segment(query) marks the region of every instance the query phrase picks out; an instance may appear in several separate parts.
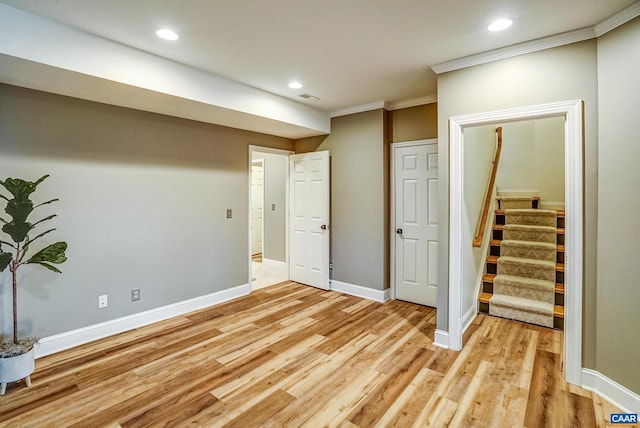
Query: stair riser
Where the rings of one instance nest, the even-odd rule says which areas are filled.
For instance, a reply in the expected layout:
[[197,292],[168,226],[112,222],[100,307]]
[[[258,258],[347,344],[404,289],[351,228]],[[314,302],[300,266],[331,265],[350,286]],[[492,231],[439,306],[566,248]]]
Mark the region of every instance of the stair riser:
[[533,208],[533,204],[531,200],[518,200],[512,201],[506,200],[502,200],[500,205],[501,209],[505,210],[506,209],[531,209]]
[[494,304],[489,304],[489,311],[490,315],[521,321],[546,327],[553,328],[554,324],[553,315],[545,315],[523,311],[512,307],[504,307]]

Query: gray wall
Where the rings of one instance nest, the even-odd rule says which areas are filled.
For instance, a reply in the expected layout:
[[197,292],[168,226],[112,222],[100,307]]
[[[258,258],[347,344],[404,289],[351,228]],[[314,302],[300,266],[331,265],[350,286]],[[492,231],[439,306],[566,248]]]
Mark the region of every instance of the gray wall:
[[[584,99],[585,171],[585,182],[584,315],[583,362],[586,367],[595,368],[596,338],[596,261],[597,199],[597,111],[596,40],[591,40],[450,72],[438,76],[439,163],[441,200],[440,225],[439,284],[448,284],[448,196],[449,180],[448,119],[453,116],[577,99]],[[448,331],[448,294],[440,293],[438,304],[437,324],[439,329]]]
[[640,372],[637,365],[640,360],[640,336],[637,329],[640,324],[640,311],[637,306],[640,301],[640,265],[638,261],[640,237],[638,222],[640,207],[640,174],[638,166],[640,154],[640,17],[598,39],[599,155],[598,257],[597,262],[598,281],[597,300],[597,314],[588,314],[597,320],[597,351],[596,366],[597,370],[635,392],[640,394]]
[[[41,208],[41,213],[52,211],[60,215],[54,221],[58,230],[50,235],[52,240],[65,240],[69,243],[68,260],[61,268],[64,274],[57,275],[43,269],[27,267],[22,271],[19,307],[21,331],[43,337],[248,283],[248,144],[293,149],[290,140],[44,93],[0,84],[0,177],[35,179],[48,172],[51,176],[40,188],[38,198],[60,197],[58,204]],[[5,336],[11,329],[8,271],[0,276],[2,286],[0,330]],[[97,297],[101,294],[109,294],[109,308],[97,310]],[[142,301],[130,302],[131,288],[141,288]],[[226,208],[233,209],[233,219],[225,219]]]
[[[253,159],[264,159],[264,197],[263,232],[264,239],[263,246],[263,258],[284,262],[286,261],[286,193],[288,160],[288,156],[266,153],[254,152]],[[275,204],[275,209],[271,209],[273,204]]]
[[412,141],[426,139],[437,138],[438,134],[437,111],[437,103],[432,103],[428,104],[396,110],[389,112],[389,125],[390,140],[392,143],[397,142]]
[[386,113],[383,109],[333,118],[331,136],[298,140],[294,144],[297,153],[308,152],[314,150],[329,150],[331,157],[331,258],[333,265],[332,279],[373,289],[382,290],[389,287],[389,213],[388,194],[389,178],[388,153],[389,149],[386,136]]
[[561,209],[565,199],[564,188],[564,126],[565,120],[562,116],[544,119],[514,122],[502,124],[504,142],[496,182],[497,190],[514,189],[534,189],[539,191],[541,207],[551,203],[550,208]]

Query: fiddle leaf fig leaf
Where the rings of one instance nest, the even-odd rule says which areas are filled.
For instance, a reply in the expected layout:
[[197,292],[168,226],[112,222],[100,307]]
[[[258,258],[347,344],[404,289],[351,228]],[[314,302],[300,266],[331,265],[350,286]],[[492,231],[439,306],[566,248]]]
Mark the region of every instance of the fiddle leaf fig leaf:
[[37,186],[49,176],[47,174],[39,179],[35,182],[32,182],[20,179],[8,178],[4,181],[0,181],[0,185],[4,187],[12,194],[16,201],[21,202],[27,201],[29,199],[29,195],[35,191]]
[[29,232],[33,227],[30,223],[16,223],[10,222],[12,223],[7,223],[3,225],[2,230],[9,235],[10,235],[14,242],[18,243],[24,241],[27,236]]
[[49,220],[57,216],[58,215],[54,214],[49,216],[48,216],[36,222],[32,225],[32,228],[41,223]]
[[29,214],[33,211],[34,207],[32,201],[28,200],[20,202],[14,199],[8,202],[4,211],[12,217],[12,223],[24,223],[26,220]]
[[19,262],[21,263],[22,261],[25,257],[28,251],[31,244],[38,239],[39,239],[51,232],[57,229],[53,228],[52,229],[46,230],[46,231],[39,234],[33,238],[30,238],[28,235],[21,252],[21,256]]
[[58,273],[62,273],[59,269],[52,265],[44,262],[40,262],[36,263],[54,272]]
[[11,253],[2,251],[0,249],[0,272],[4,271],[10,263],[12,260],[13,256]]
[[49,204],[54,202],[58,202],[60,200],[57,198],[44,202],[40,203],[34,206],[34,208]]
[[[48,263],[61,264],[67,260],[65,253],[67,246],[66,242],[57,242],[46,247],[41,250],[29,258],[25,263],[28,264],[40,264],[50,269],[52,267],[44,265]],[[46,262],[45,264],[42,262]]]

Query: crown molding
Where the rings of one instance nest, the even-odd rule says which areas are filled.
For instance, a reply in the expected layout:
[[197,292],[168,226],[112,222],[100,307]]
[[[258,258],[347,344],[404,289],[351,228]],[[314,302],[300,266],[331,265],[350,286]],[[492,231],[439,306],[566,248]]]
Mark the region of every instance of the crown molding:
[[639,16],[640,16],[640,1],[638,1],[603,21],[592,26],[572,31],[530,41],[498,49],[480,53],[432,65],[431,67],[434,72],[438,74],[500,60],[538,51],[548,49],[599,37],[608,32]]
[[353,114],[385,108],[387,104],[383,101],[378,101],[370,103],[354,106],[336,110],[330,113],[331,118]]
[[608,32],[618,27],[635,18],[640,15],[640,2],[636,2],[631,5],[607,19],[595,25],[594,28],[596,36],[599,37]]
[[348,107],[330,112],[330,116],[331,118],[353,114],[380,109],[384,109],[390,111],[402,109],[416,106],[429,104],[437,102],[437,95],[428,95],[428,96],[393,102],[380,101],[359,105]]
[[487,63],[518,56],[543,50],[591,39],[596,37],[594,26],[572,31],[530,41],[494,50],[472,55],[449,61],[430,66],[434,72],[438,74]]
[[423,105],[435,103],[437,102],[437,95],[428,95],[428,96],[393,102],[386,102],[385,108],[390,111],[396,110],[418,106]]

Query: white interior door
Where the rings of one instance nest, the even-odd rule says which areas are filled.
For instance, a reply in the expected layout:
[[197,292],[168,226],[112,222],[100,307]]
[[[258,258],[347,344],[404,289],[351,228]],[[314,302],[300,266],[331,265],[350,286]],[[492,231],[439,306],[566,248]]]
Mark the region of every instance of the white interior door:
[[252,194],[251,223],[252,242],[251,251],[251,255],[262,254],[263,250],[263,216],[264,212],[263,208],[264,202],[264,170],[262,161],[254,161],[252,164],[251,178],[252,182],[251,190]]
[[438,215],[438,165],[437,144],[418,145],[394,147],[395,224],[395,295],[397,299],[430,306],[437,307],[437,293]]
[[329,151],[320,151],[310,153],[290,155],[290,280],[324,289],[329,289],[329,245],[330,241],[329,220]]

